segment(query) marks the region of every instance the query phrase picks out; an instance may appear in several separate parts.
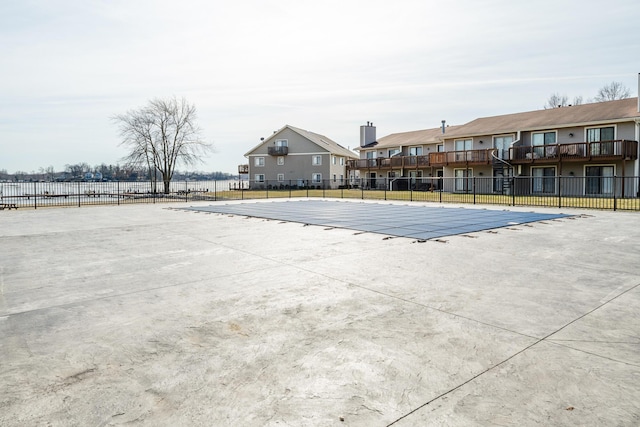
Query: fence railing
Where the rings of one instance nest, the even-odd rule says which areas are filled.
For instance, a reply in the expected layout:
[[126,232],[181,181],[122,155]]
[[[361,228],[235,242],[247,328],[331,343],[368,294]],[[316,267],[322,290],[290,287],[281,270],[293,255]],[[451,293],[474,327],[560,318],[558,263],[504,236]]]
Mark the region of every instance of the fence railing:
[[311,197],[409,201],[449,203],[490,204],[512,206],[566,207],[640,211],[640,177],[594,176],[542,176],[538,177],[496,177],[366,178],[348,180],[305,180],[301,179],[281,181],[272,180],[256,181],[188,181],[172,182],[168,193],[164,193],[162,183],[158,183],[156,187],[149,182],[72,182],[68,183],[46,182],[20,183],[0,183],[0,207],[40,208],[61,206],[114,205],[137,203],[155,203],[257,199]]
[[216,190],[228,190],[234,182],[224,181],[182,181],[170,183],[169,192],[165,193],[163,183],[137,182],[24,182],[12,183],[0,182],[0,208],[24,207],[35,208],[92,205],[115,205],[137,203],[152,203],[196,200],[200,199],[209,200],[216,200]]

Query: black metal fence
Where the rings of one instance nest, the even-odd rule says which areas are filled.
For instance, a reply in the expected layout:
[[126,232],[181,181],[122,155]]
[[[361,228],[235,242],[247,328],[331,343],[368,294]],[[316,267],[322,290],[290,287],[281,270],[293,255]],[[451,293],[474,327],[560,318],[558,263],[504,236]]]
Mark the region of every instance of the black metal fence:
[[241,181],[188,181],[172,182],[168,193],[163,192],[162,182],[157,187],[147,182],[66,182],[0,183],[0,208],[39,208],[65,206],[102,205],[115,205],[137,203],[155,203],[257,199],[312,197],[409,201],[449,203],[488,204],[515,206],[565,207],[640,211],[640,177],[592,176],[541,176],[537,177],[498,177],[396,178],[358,179],[346,181],[333,180]]
[[162,182],[154,184],[147,182],[39,182],[17,183],[0,183],[0,208],[9,209],[22,207],[35,209],[49,207],[55,207],[93,205],[115,205],[137,203],[153,203],[196,200],[216,200],[216,190],[230,189],[230,181],[183,181],[170,183],[170,192],[165,194]]

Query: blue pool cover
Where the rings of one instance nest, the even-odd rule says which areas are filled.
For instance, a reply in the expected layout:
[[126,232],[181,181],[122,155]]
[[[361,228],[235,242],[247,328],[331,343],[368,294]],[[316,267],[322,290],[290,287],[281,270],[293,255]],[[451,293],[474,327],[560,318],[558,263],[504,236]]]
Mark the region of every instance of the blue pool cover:
[[539,221],[556,219],[571,216],[564,214],[547,214],[531,212],[521,212],[468,208],[450,208],[409,205],[317,200],[304,200],[301,201],[245,203],[186,208],[187,210],[254,217],[328,227],[342,228],[391,236],[425,240],[511,226]]

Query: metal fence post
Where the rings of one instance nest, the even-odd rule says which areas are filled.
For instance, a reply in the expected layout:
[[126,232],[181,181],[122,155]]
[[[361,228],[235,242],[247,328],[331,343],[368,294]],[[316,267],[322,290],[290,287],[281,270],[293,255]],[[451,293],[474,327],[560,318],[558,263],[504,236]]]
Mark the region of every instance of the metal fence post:
[[558,176],[558,208],[561,208],[562,204],[561,202],[562,190],[562,176]]
[[81,205],[81,197],[80,182],[78,181],[77,185],[78,203],[78,207],[82,206]]
[[473,198],[473,203],[475,206],[476,202],[476,178],[475,174],[472,178],[472,182]]
[[117,187],[116,191],[117,204],[119,207],[120,203],[120,188],[119,181],[117,181]]
[[385,178],[384,181],[384,199],[386,202],[387,198],[387,188],[389,184],[389,182],[387,178]]
[[511,176],[511,183],[512,201],[512,206],[515,206],[516,201],[515,203],[516,184],[516,178],[515,174],[512,178]]
[[617,177],[618,176],[614,175],[613,180],[613,210],[616,211],[617,209],[617,184],[616,186],[617,181]]

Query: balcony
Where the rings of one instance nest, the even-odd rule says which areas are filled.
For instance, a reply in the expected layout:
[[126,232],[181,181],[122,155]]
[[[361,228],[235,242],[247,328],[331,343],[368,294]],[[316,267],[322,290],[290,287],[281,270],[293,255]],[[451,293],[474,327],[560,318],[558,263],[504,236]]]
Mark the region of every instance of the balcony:
[[268,155],[273,156],[283,156],[288,154],[288,146],[271,146],[269,147],[268,148]]
[[516,164],[541,163],[575,162],[598,161],[635,160],[638,158],[638,142],[627,140],[610,140],[612,141],[587,142],[564,144],[553,144],[538,146],[519,146],[510,148],[510,153],[511,163]]
[[249,165],[247,164],[241,164],[243,165],[238,165],[238,173],[241,174],[248,174],[249,172]]
[[492,160],[491,154],[495,149],[484,149],[482,150],[477,150],[455,151],[430,153],[429,158],[429,162],[431,166],[441,167],[444,166],[457,166],[486,165],[491,164]]
[[492,160],[491,154],[495,149],[485,149],[483,150],[475,150],[431,153],[427,155],[413,156],[396,156],[388,158],[381,158],[352,160],[347,163],[348,168],[362,170],[387,170],[404,168],[405,169],[415,169],[424,168],[432,166],[439,167],[450,165],[486,165],[491,164]]
[[404,168],[413,169],[428,167],[429,165],[429,156],[396,156],[388,158],[377,158],[369,159],[349,160],[346,165],[349,169],[366,170],[387,170]]
[[[627,140],[613,140],[587,143],[553,144],[538,146],[518,146],[509,148],[509,158],[504,159],[514,164],[545,163],[636,160],[638,156],[638,142]],[[488,149],[460,151],[437,152],[421,156],[397,156],[389,158],[362,159],[347,161],[348,169],[368,170],[417,169],[431,167],[458,166],[491,165],[494,159],[492,153],[498,152],[493,148]]]

